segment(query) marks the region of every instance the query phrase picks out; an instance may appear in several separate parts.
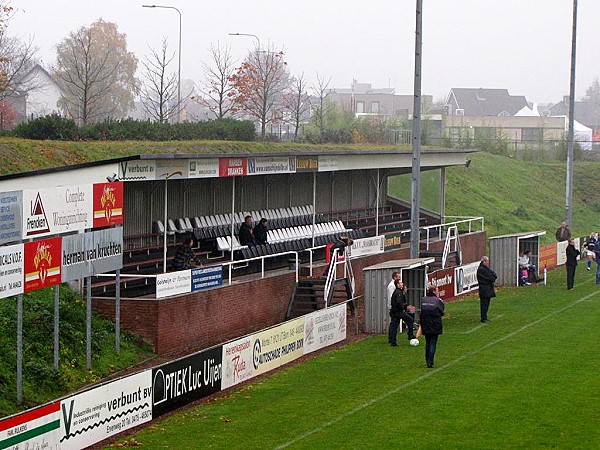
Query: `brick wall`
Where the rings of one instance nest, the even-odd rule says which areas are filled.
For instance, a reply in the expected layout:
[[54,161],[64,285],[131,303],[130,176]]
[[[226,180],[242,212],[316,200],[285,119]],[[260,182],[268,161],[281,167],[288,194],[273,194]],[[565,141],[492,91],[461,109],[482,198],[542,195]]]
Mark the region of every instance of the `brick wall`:
[[[151,344],[155,352],[161,356],[203,349],[279,323],[284,320],[295,283],[294,271],[290,271],[271,276],[264,279],[245,282],[237,282],[231,286],[225,285],[217,289],[165,299],[153,300],[121,299],[121,328],[139,335]],[[356,279],[356,295],[362,295],[363,290],[362,268],[393,259],[406,259],[410,257],[410,251],[407,247],[392,251],[354,260],[352,264]],[[487,239],[485,231],[460,237],[464,263],[478,261],[485,252]],[[93,299],[93,309],[106,318],[114,318],[114,299]],[[435,251],[442,251],[444,242],[435,242],[431,248]]]

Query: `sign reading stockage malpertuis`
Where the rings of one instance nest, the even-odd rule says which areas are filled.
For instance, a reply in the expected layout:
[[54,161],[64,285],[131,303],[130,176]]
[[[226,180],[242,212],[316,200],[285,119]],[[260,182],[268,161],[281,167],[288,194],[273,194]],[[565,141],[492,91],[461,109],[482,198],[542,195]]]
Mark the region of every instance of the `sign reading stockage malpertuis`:
[[123,264],[123,231],[121,227],[112,228],[94,231],[89,233],[66,236],[62,237],[62,282],[66,282],[116,270],[121,269]]

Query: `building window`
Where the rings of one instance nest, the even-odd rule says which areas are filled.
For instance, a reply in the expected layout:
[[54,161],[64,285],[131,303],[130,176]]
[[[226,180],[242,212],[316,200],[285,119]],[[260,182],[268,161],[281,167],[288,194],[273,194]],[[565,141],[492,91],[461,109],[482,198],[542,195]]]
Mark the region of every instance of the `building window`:
[[543,140],[543,128],[521,128],[521,142],[529,142],[534,143],[539,142]]
[[364,101],[357,101],[356,104],[356,113],[360,113],[358,114],[364,113],[365,106]]
[[374,114],[379,114],[379,103],[378,101],[374,101],[372,102],[371,103],[371,112]]

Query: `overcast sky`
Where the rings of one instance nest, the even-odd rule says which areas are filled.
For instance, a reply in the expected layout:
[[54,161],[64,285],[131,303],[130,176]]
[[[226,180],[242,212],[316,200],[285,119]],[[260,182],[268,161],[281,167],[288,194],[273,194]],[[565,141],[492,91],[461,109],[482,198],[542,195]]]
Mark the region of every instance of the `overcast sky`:
[[[169,0],[157,4],[177,7],[182,13],[182,78],[197,81],[201,78],[201,62],[210,60],[208,50],[211,43],[230,44],[234,57],[242,59],[256,44],[255,38],[227,35],[232,32],[255,34],[264,48],[269,43],[284,51],[292,75],[303,74],[314,85],[315,73],[331,79],[330,87],[349,88],[353,79],[379,87],[394,87],[397,94],[412,94],[414,69],[415,0],[372,0],[367,2],[323,0],[284,1],[280,0],[229,0],[225,1]],[[573,0],[423,0],[423,93],[434,95],[435,100],[444,100],[452,87],[508,88],[512,95],[524,95],[532,102],[556,102],[569,92],[570,55]],[[179,15],[174,10],[141,8],[145,1],[117,0],[12,0],[11,5],[17,10],[9,26],[9,33],[33,39],[45,67],[55,63],[55,46],[71,32],[100,18],[117,24],[120,32],[127,34],[128,48],[141,59],[151,48],[158,49],[164,36],[174,52],[178,47]],[[600,13],[600,0],[579,0],[576,97],[581,97],[595,78],[600,76],[600,28],[597,24]]]

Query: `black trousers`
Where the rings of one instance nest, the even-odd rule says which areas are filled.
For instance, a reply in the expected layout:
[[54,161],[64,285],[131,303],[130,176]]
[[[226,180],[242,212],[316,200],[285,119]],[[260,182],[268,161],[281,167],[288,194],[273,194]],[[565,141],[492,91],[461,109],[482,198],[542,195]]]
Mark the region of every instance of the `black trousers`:
[[397,344],[397,334],[400,322],[400,320],[404,321],[407,329],[407,336],[409,340],[414,338],[414,317],[410,313],[403,312],[397,317],[391,317],[388,332],[388,342],[391,344]]
[[433,367],[434,363],[434,359],[438,338],[439,335],[435,334],[426,334],[425,337],[426,344],[425,347],[425,358],[427,367]]
[[567,276],[567,289],[572,289],[574,286],[574,282],[576,266],[566,266]]
[[484,296],[480,295],[480,313],[481,321],[488,320],[488,319],[487,315],[490,303],[491,298],[488,296]]

